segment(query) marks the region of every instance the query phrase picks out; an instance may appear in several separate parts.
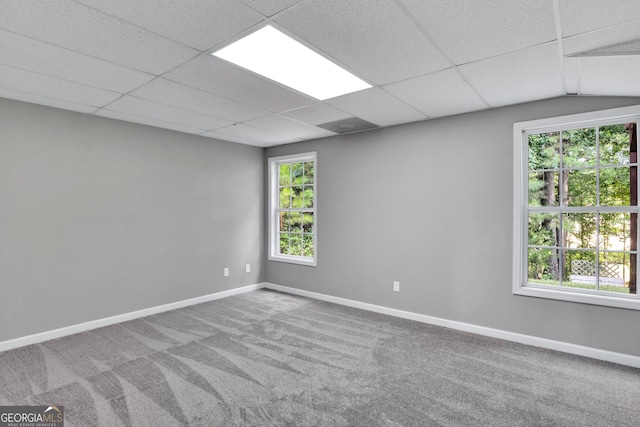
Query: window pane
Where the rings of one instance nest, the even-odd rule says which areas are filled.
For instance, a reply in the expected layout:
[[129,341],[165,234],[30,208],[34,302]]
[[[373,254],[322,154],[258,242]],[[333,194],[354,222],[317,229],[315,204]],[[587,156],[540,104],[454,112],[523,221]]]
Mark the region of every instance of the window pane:
[[287,233],[281,233],[280,236],[280,253],[283,254],[288,254],[289,252],[289,234]]
[[599,290],[604,291],[622,293],[629,293],[630,263],[630,254],[626,253],[616,253],[600,252],[600,266],[599,270],[600,276],[600,283]]
[[294,234],[290,234],[289,247],[289,253],[287,254],[294,256],[301,256],[302,254],[302,234],[296,233]]
[[314,199],[314,187],[312,186],[305,186],[303,189],[303,207],[306,208],[311,208],[313,207]]
[[284,186],[290,185],[291,183],[291,171],[290,164],[283,164],[279,166],[279,185]]
[[596,128],[586,128],[567,131],[562,132],[563,167],[573,167],[596,166]]
[[314,162],[305,162],[304,165],[304,173],[305,179],[304,183],[307,184],[313,184],[314,182]]
[[591,289],[596,290],[596,251],[590,251],[562,250],[562,255],[564,268],[563,281],[563,285],[576,288]]
[[291,167],[292,185],[299,185],[303,184],[304,179],[303,175],[304,167],[304,163],[293,163],[292,162]]
[[291,212],[289,213],[290,217],[290,230],[291,232],[295,232],[297,233],[302,232],[302,214],[299,212]]
[[314,248],[313,235],[309,234],[304,234],[303,237],[303,255],[309,257],[313,257],[314,255]]
[[528,137],[529,156],[528,167],[529,170],[556,169],[560,167],[559,154],[559,132],[553,132],[551,133],[547,133],[532,135]]
[[600,205],[605,206],[630,206],[630,167],[622,167],[620,168],[605,168],[600,170]]
[[303,187],[301,186],[295,186],[293,187],[292,188],[292,207],[298,209],[300,209],[304,207],[303,191]]
[[564,172],[563,181],[568,181],[562,184],[565,190],[565,193],[563,206],[596,206],[596,175],[595,170],[591,169],[586,170],[570,170]]
[[559,268],[558,251],[553,249],[542,249],[528,248],[528,282],[544,284],[559,285]]
[[291,206],[291,187],[281,187],[279,190],[279,207],[282,208],[290,208]]
[[617,124],[619,125],[604,126],[599,128],[600,152],[600,162],[602,165],[615,164],[626,164],[630,162],[630,138],[629,131],[625,130],[625,124]]
[[596,249],[596,214],[592,213],[565,213],[563,216],[563,239],[562,246],[570,248],[582,248],[586,249],[591,248]]
[[287,212],[280,212],[279,217],[279,231],[284,232],[288,232],[290,229],[290,214]]
[[557,238],[559,223],[559,215],[556,213],[529,213],[528,222],[528,244],[535,246],[558,246]]
[[559,201],[559,190],[558,186],[559,178],[559,173],[556,171],[548,171],[546,172],[541,172],[529,173],[528,190],[529,188],[529,206],[557,206]]
[[630,250],[630,240],[631,236],[630,232],[631,222],[631,213],[600,213],[599,236],[599,244],[601,249],[608,250],[626,251]]
[[312,213],[304,213],[303,216],[303,231],[306,233],[313,233],[314,223],[314,214]]

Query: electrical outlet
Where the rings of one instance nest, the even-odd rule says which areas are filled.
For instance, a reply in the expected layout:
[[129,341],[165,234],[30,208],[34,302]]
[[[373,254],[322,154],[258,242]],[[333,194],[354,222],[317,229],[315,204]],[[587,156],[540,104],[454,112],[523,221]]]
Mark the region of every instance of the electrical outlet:
[[251,268],[250,264],[246,264],[245,269],[245,273],[249,273],[251,272]]
[[230,275],[229,270],[229,268],[224,268],[223,275],[224,273],[224,277],[228,277]]
[[400,283],[398,281],[394,281],[393,284],[393,289],[395,292],[399,292],[400,288]]

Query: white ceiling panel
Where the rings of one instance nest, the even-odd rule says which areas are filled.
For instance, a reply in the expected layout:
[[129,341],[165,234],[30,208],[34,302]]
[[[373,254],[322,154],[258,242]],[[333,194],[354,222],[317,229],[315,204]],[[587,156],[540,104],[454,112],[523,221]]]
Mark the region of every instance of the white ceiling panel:
[[133,96],[168,105],[172,105],[176,107],[236,122],[248,120],[268,115],[268,111],[256,108],[230,100],[171,81],[161,78],[159,78],[145,85],[132,93]]
[[82,3],[108,13],[156,33],[203,51],[209,49],[222,43],[262,21],[264,17],[259,13],[240,2],[233,0],[134,0],[77,0]]
[[232,122],[198,113],[192,112],[169,106],[129,96],[126,96],[107,106],[105,109],[167,122],[184,126],[206,130],[212,130],[232,124]]
[[0,88],[0,98],[11,99],[46,106],[88,114],[96,111],[96,107],[81,105],[35,95],[12,91]]
[[521,1],[505,0],[494,0],[490,2],[474,0],[429,0],[403,0],[409,9],[423,25],[435,41],[457,65],[552,41],[556,36],[552,0]]
[[634,96],[640,96],[640,56],[606,56],[604,57],[591,57],[579,58],[580,80],[580,94],[593,95]]
[[326,137],[336,135],[335,133],[321,128],[283,117],[272,115],[245,122],[245,124],[254,127],[284,134],[293,138],[308,139],[312,139]]
[[0,65],[0,88],[28,94],[51,98],[71,103],[89,106],[100,107],[118,98],[121,94],[55,78],[10,67]]
[[275,21],[292,34],[324,53],[369,83],[384,84],[409,78],[449,67],[448,63],[414,25],[411,21],[394,2],[383,0],[320,0],[299,3],[276,17]]
[[109,118],[155,127],[173,130],[180,132],[192,134],[202,134],[203,129],[194,128],[171,123],[165,121],[150,119],[149,118],[108,110],[102,109],[96,113],[96,115]]
[[573,57],[565,58],[565,77],[567,92],[569,94],[579,94],[579,71],[580,59]]
[[273,112],[284,111],[312,104],[316,101],[259,77],[248,71],[239,68],[225,61],[209,55],[202,56],[168,73],[164,77],[186,85],[252,106]]
[[485,103],[461,77],[453,68],[385,86],[385,89],[406,103],[432,118],[474,111],[487,108]]
[[562,72],[557,43],[555,42],[472,63],[461,66],[460,69],[469,82],[483,97],[488,103],[494,107],[560,96],[564,94],[562,79]]
[[220,140],[233,142],[261,147],[268,147],[276,144],[262,142],[228,134],[220,133],[216,131],[208,131],[208,132],[201,134],[201,136],[218,139]]
[[351,114],[344,112],[323,103],[318,103],[313,105],[281,113],[280,115],[302,122],[313,125],[317,125],[327,123],[352,117]]
[[637,0],[559,0],[560,19],[563,37],[571,36],[621,24],[636,20],[640,20],[640,8]]
[[425,120],[426,116],[396,98],[381,88],[373,88],[327,100],[326,102],[333,106],[372,123],[381,126],[388,126],[415,121]]
[[[229,135],[247,140],[254,141],[257,143],[272,144],[278,144],[302,141],[301,138],[292,137],[279,132],[275,132],[242,124],[238,124],[229,126],[215,130],[217,134]],[[210,135],[209,133],[204,135]]]
[[566,38],[563,39],[563,47],[565,55],[570,55],[621,43],[627,42],[627,41],[640,39],[640,20],[591,32]]
[[301,0],[240,0],[244,3],[253,8],[264,15],[270,17],[278,13],[299,2]]
[[182,63],[199,52],[82,5],[68,0],[44,0],[0,1],[0,28],[31,37],[128,67],[154,74],[160,74]]
[[123,93],[134,89],[152,79],[153,75],[134,70],[52,45],[26,37],[0,30],[0,64],[8,65],[13,67],[91,86]]

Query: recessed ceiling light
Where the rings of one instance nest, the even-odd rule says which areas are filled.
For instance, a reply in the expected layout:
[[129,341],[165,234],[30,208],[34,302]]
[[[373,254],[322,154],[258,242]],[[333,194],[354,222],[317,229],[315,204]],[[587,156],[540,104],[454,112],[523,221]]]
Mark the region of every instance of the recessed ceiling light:
[[265,27],[211,54],[320,100],[331,98],[371,87],[370,85],[304,45],[271,26]]

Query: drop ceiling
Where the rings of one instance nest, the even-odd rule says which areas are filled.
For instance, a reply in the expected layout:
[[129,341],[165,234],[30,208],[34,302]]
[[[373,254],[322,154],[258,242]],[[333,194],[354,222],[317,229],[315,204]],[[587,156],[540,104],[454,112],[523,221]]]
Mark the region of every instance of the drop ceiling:
[[[636,0],[491,0],[244,0],[4,0],[0,2],[0,97],[7,98],[219,139],[263,147],[336,135],[334,131],[359,121],[382,127],[566,95],[603,95],[640,96],[640,9]],[[292,90],[210,55],[215,51],[269,23],[331,59],[373,86],[369,89],[321,101]]]

